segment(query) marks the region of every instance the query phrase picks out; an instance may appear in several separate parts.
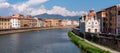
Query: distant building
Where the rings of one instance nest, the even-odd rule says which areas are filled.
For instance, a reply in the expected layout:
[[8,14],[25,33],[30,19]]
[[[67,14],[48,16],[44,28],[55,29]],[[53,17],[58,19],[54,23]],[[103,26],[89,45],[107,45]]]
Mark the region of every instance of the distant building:
[[40,18],[35,17],[33,18],[37,20],[37,24],[36,27],[42,27],[43,23],[43,20]]
[[52,26],[51,21],[51,19],[47,18],[43,18],[43,27],[51,27]]
[[118,4],[113,6],[112,6],[104,9],[98,12],[97,13],[97,18],[98,16],[101,20],[101,26],[102,30],[100,30],[104,33],[118,34],[120,34],[120,4]]
[[60,23],[58,23],[60,27],[61,25],[62,27],[62,20],[57,21]]
[[83,32],[97,33],[101,32],[100,31],[100,22],[97,18],[95,14],[94,10],[90,10],[89,13],[82,16],[80,22],[80,31]]
[[44,18],[43,20],[46,22],[48,27],[54,27],[59,26],[59,19],[53,18]]
[[51,21],[51,26],[55,27],[58,26],[59,26],[59,20],[54,18],[52,18]]
[[32,18],[27,19],[29,18],[27,18],[23,18],[25,19],[20,19],[20,24],[21,28],[32,28],[36,27],[37,23],[37,20]]
[[67,20],[65,19],[63,20],[61,20],[61,26],[67,26]]
[[2,17],[0,17],[0,29],[10,29],[11,28],[10,21],[9,23],[10,19]]
[[37,20],[33,18],[28,19],[30,20],[30,27],[32,28],[37,27]]
[[10,18],[11,28],[20,28],[20,19],[18,18]]
[[24,16],[20,14],[16,14],[12,16],[8,16],[6,17],[10,19],[11,27],[12,28],[30,28],[37,27],[37,20],[33,18],[31,18],[33,17],[29,15],[25,16]]
[[24,15],[20,14],[15,14],[13,15],[12,16],[12,17],[21,18],[25,18]]
[[67,27],[68,26],[72,25],[72,20],[68,20],[67,18],[66,23]]
[[71,25],[74,26],[79,26],[79,21],[75,20],[71,20]]

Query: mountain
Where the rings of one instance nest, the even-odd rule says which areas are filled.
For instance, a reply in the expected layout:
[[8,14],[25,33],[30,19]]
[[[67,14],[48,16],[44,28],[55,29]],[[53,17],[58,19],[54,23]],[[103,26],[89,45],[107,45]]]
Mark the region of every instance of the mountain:
[[46,14],[42,14],[38,15],[32,17],[34,17],[47,18],[53,18],[64,19],[77,20],[78,20],[80,16],[65,16],[54,14],[48,14],[44,13]]

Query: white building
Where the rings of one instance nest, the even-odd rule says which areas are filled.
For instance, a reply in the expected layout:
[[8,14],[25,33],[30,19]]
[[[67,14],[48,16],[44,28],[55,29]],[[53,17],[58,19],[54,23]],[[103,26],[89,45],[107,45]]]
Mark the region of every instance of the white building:
[[20,19],[18,18],[11,18],[10,21],[12,29],[13,28],[20,28]]
[[72,23],[74,26],[79,26],[79,21],[75,20],[73,20]]
[[40,18],[35,17],[33,18],[37,20],[37,23],[36,27],[42,27],[43,23],[42,19]]
[[98,33],[100,32],[100,21],[97,19],[93,10],[90,10],[90,12],[88,14],[81,17],[82,19],[80,21],[80,30],[81,32],[85,32]]
[[67,19],[66,22],[67,20],[66,25],[68,26],[72,25],[72,21]]
[[85,32],[97,33],[100,32],[100,22],[95,18],[97,17],[91,17],[91,19],[87,20],[85,23],[85,29],[86,27]]

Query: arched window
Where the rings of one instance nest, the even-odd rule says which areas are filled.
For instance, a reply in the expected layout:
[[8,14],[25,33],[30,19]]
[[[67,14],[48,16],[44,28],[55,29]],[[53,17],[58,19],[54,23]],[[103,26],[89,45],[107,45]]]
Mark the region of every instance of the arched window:
[[95,32],[97,32],[97,29],[95,29]]
[[88,28],[88,32],[91,32],[90,28],[89,30]]

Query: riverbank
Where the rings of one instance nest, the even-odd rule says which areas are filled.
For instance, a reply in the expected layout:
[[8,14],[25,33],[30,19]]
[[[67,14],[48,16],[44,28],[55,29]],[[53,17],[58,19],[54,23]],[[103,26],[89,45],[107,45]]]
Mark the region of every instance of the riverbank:
[[86,52],[89,53],[111,53],[109,51],[105,50],[102,48],[96,46],[87,42],[83,39],[74,34],[71,30],[70,32],[69,30],[68,35],[75,44]]
[[74,28],[76,26],[66,26],[64,27],[45,27],[35,28],[31,28],[19,29],[11,29],[13,30],[9,29],[11,30],[6,30],[0,31],[0,35],[5,34],[18,33],[23,32],[34,31],[45,30],[50,29],[63,28]]

